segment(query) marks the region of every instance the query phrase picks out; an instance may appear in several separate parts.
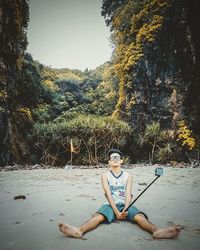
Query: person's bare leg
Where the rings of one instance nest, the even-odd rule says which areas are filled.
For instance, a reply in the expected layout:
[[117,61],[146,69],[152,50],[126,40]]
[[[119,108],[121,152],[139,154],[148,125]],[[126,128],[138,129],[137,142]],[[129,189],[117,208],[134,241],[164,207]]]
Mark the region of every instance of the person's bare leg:
[[154,239],[172,239],[177,237],[180,231],[180,226],[176,225],[168,228],[160,229],[147,220],[142,214],[138,214],[134,217],[134,221],[144,230],[152,234]]
[[101,223],[106,220],[105,219],[105,218],[102,214],[96,213],[92,216],[93,217],[80,226],[80,230],[82,233],[83,234],[95,228]]
[[60,231],[66,235],[69,236],[77,238],[81,238],[83,234],[95,228],[106,219],[105,218],[103,215],[97,213],[93,215],[92,218],[91,218],[82,225],[80,227],[76,227],[66,224],[60,223],[59,226]]

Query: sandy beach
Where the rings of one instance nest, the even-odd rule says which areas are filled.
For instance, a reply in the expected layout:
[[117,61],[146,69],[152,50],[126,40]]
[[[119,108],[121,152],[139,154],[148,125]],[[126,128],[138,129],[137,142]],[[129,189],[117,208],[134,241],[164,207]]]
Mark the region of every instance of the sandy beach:
[[[174,240],[153,240],[151,235],[140,229],[137,225],[123,221],[119,223],[106,224],[102,224],[96,229],[84,235],[83,239],[75,239],[66,237],[59,232],[57,226],[59,222],[65,222],[77,226],[86,221],[106,201],[102,190],[100,178],[101,173],[107,171],[107,169],[74,169],[70,170],[60,169],[45,169],[9,171],[0,171],[0,249],[31,250],[53,250],[57,249],[74,250],[101,250],[99,249],[128,250],[132,249],[141,250],[167,250],[171,249],[176,250],[199,250],[200,241],[200,168],[180,168],[164,167],[164,175],[159,178],[138,200],[135,205],[147,214],[153,223],[160,227],[168,227],[174,223],[181,225],[182,230],[178,238]],[[148,166],[124,170],[133,175],[133,194],[135,198],[155,177],[154,172],[154,167]],[[25,199],[15,199],[13,198],[20,195],[25,196]]]

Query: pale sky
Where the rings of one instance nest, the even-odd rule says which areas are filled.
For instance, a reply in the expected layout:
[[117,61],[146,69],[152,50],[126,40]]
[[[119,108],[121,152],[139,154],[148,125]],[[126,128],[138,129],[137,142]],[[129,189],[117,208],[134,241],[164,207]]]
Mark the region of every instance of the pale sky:
[[110,35],[109,27],[106,27],[104,19],[101,15],[101,10],[102,0],[30,0],[30,20],[27,33],[29,45],[28,44],[27,52],[31,53],[34,60],[38,60],[41,63],[54,68],[65,68],[85,70],[86,68],[93,69],[102,64],[110,59],[113,50],[109,41]]

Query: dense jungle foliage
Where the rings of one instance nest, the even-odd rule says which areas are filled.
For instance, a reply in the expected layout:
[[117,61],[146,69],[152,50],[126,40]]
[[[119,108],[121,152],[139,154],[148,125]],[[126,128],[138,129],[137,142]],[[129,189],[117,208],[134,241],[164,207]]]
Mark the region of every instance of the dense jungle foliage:
[[0,44],[0,69],[1,73],[0,92],[0,165],[15,164],[31,164],[42,163],[46,165],[57,166],[69,164],[73,155],[73,164],[95,165],[107,162],[107,151],[113,147],[121,148],[125,155],[125,161],[130,163],[146,161],[152,163],[162,163],[184,161],[199,160],[199,148],[200,94],[198,90],[200,78],[200,51],[196,23],[199,19],[197,11],[197,1],[191,1],[190,6],[187,1],[163,0],[123,0],[119,1],[107,0],[102,0],[102,14],[111,31],[111,38],[114,48],[111,60],[93,70],[52,69],[34,60],[30,54],[26,53],[27,41],[26,33],[28,28],[29,16],[29,2],[25,0],[2,0],[0,6]]

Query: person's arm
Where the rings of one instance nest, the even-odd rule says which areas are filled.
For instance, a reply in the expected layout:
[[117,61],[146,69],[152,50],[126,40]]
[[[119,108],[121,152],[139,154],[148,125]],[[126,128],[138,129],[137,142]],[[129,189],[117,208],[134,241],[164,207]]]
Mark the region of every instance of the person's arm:
[[126,187],[125,198],[125,209],[124,207],[123,211],[129,206],[131,202],[131,197],[132,199],[131,195],[132,189],[132,184],[133,182],[132,177],[129,173],[128,176],[128,178]]
[[121,216],[121,212],[119,212],[112,197],[111,192],[109,188],[106,174],[102,174],[101,176],[102,186],[107,199],[115,214],[117,218],[117,220],[118,218],[119,220],[124,218]]

